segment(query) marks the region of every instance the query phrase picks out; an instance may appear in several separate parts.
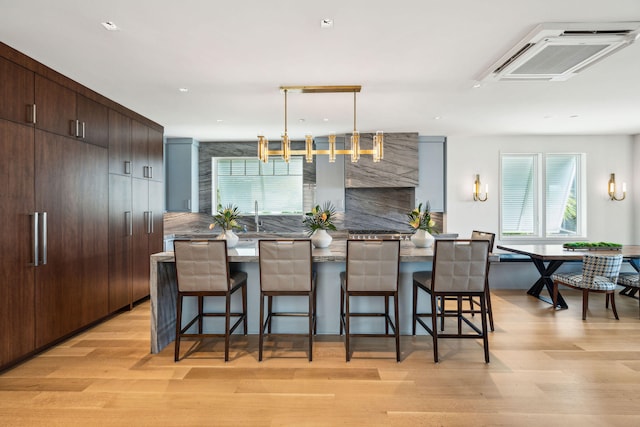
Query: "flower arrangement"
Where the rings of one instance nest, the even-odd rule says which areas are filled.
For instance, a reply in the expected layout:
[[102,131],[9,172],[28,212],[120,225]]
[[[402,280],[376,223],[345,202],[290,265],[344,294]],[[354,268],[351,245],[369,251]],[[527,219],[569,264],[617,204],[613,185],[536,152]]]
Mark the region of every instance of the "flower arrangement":
[[431,218],[430,206],[429,202],[427,202],[424,210],[422,210],[422,202],[408,214],[409,222],[409,226],[414,230],[424,230],[431,234],[434,230],[435,222]]
[[219,207],[217,214],[213,216],[213,223],[209,225],[209,229],[212,230],[218,225],[223,228],[224,231],[229,230],[241,228],[237,221],[237,219],[241,216],[237,206],[230,204],[223,208]]
[[325,202],[321,209],[319,205],[317,205],[309,212],[305,213],[303,223],[309,231],[308,234],[309,236],[317,230],[336,230],[336,228],[332,221],[336,211],[331,202]]

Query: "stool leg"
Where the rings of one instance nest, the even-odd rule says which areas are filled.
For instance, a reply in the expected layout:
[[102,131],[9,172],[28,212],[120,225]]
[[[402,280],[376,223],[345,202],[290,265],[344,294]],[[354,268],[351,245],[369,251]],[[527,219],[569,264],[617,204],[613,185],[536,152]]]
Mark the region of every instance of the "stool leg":
[[314,302],[313,289],[309,295],[308,307],[309,323],[309,337],[308,335],[309,343],[309,349],[308,347],[309,354],[308,359],[310,363],[312,361],[313,347],[313,335],[314,323],[313,318],[314,314],[313,305],[314,305],[313,300]]
[[246,283],[245,283],[241,290],[242,292],[242,305],[243,309],[244,325],[244,333],[245,337],[248,333],[247,318],[247,287]]
[[400,335],[399,331],[400,327],[399,322],[399,311],[398,296],[398,292],[395,292],[393,297],[394,301],[394,311],[395,323],[394,327],[396,350],[396,358],[397,362],[400,362]]
[[582,320],[586,320],[586,316],[588,307],[588,300],[589,294],[587,289],[583,290],[583,301]]
[[231,300],[231,296],[230,291],[227,291],[225,305],[226,310],[225,321],[225,362],[228,362],[229,358],[229,352],[230,330],[230,322]]
[[174,360],[175,362],[179,361],[180,344],[181,330],[181,321],[183,297],[180,293],[177,298],[176,319],[176,334],[175,341]]
[[495,332],[494,325],[492,309],[491,298],[490,290],[488,286],[486,286],[485,289],[486,307],[488,315],[489,320],[489,324],[491,332]]
[[385,334],[388,335],[389,333],[389,296],[385,295],[384,297],[385,303]]
[[345,292],[345,341],[346,357],[346,361],[349,362],[350,360],[350,326],[349,309],[350,311],[349,304],[349,296],[348,292]]
[[264,321],[264,296],[261,290],[260,295],[260,320],[259,343],[259,361],[262,361],[263,350],[264,328],[265,328]]
[[416,335],[417,314],[417,310],[418,304],[417,305],[418,293],[418,287],[414,280],[413,285],[413,309],[412,330],[412,335]]

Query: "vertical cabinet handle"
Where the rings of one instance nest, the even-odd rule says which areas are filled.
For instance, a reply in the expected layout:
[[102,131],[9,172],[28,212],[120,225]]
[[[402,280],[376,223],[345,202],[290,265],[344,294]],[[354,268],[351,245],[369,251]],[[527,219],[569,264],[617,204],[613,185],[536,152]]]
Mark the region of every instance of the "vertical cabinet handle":
[[39,264],[39,237],[38,233],[39,229],[39,212],[34,212],[32,216],[33,218],[32,226],[33,240],[33,265],[37,267]]
[[81,134],[80,138],[85,139],[85,131],[86,127],[85,122],[81,122]]
[[124,173],[128,175],[129,174],[131,174],[131,162],[129,161],[124,161]]
[[26,121],[27,123],[36,124],[36,104],[32,104],[27,106],[27,116]]
[[131,211],[126,211],[125,213],[124,211],[125,217],[125,223],[126,235],[128,236],[132,236],[133,232],[132,222],[131,217]]
[[153,211],[149,211],[149,234],[153,234],[154,232],[154,226],[153,215]]
[[144,214],[144,220],[146,223],[146,233],[149,234],[151,233],[150,220],[150,211],[145,211]]
[[47,212],[42,212],[42,227],[41,231],[42,245],[42,265],[46,265],[47,263]]
[[153,170],[152,166],[148,166],[148,178],[153,178]]

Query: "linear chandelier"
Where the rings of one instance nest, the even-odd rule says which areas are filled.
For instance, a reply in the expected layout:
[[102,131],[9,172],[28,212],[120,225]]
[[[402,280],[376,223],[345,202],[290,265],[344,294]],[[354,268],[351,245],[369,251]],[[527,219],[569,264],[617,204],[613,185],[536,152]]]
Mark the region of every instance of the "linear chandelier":
[[[378,131],[373,137],[373,149],[362,149],[360,145],[360,136],[356,126],[356,94],[361,91],[361,86],[345,86],[281,86],[280,90],[284,93],[284,132],[281,139],[281,146],[279,150],[269,150],[269,140],[263,135],[258,135],[258,157],[262,162],[267,163],[270,155],[280,155],[287,164],[292,155],[304,155],[307,163],[313,163],[313,155],[329,155],[329,162],[335,162],[336,155],[350,155],[352,163],[356,163],[362,154],[372,155],[372,160],[376,163],[383,159],[384,152],[383,148],[384,142],[384,135],[382,131]],[[328,150],[313,150],[313,137],[309,134],[305,135],[305,150],[291,150],[291,142],[288,135],[287,122],[287,92],[300,93],[336,93],[353,92],[354,106],[354,126],[353,133],[350,139],[350,149],[336,149],[336,134],[330,134],[328,138],[329,146]]]

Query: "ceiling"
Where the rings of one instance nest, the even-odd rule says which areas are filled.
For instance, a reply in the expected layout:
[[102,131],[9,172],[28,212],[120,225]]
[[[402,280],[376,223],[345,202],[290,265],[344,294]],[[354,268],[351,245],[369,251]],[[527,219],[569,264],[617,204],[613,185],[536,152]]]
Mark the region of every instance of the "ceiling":
[[[426,135],[575,134],[640,134],[640,40],[564,82],[501,82],[472,87],[481,74],[540,22],[640,21],[640,1],[636,0],[438,0],[233,0],[120,0],[98,1],[76,0],[0,0],[0,41],[164,126],[166,137],[191,137],[201,141],[255,140],[260,131],[271,140],[278,140],[284,128],[284,97],[279,90],[280,85],[362,85],[362,91],[357,96],[357,127],[359,131],[416,132]],[[302,139],[307,131],[319,136],[353,130],[353,94],[288,94],[288,130],[292,139]],[[107,32],[100,24],[111,20],[120,30]],[[321,20],[329,17],[335,23],[332,29],[321,29]]]

